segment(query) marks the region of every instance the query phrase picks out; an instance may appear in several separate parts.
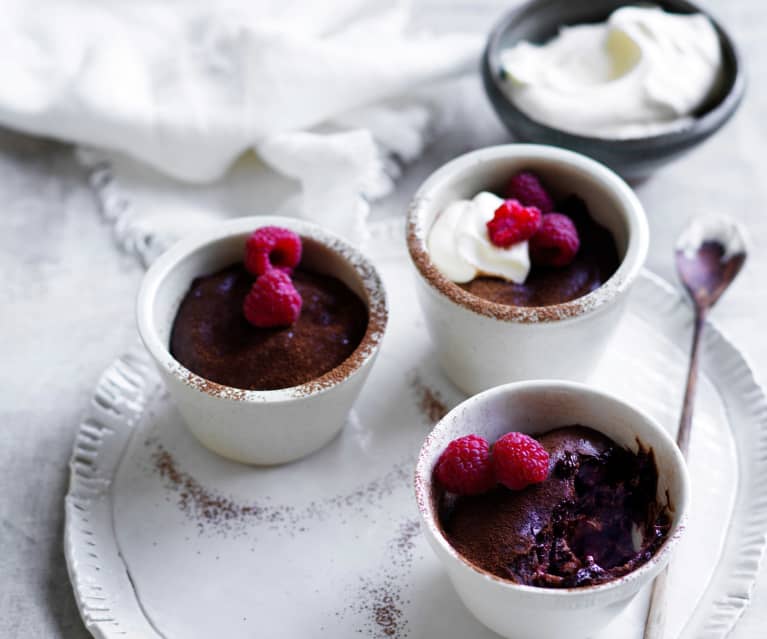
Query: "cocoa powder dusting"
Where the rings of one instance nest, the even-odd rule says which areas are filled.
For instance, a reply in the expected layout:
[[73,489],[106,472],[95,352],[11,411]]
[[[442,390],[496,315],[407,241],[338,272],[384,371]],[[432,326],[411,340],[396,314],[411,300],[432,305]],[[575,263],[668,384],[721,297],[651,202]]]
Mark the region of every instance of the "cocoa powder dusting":
[[346,509],[361,515],[410,482],[412,461],[408,459],[396,464],[382,476],[355,487],[351,491],[311,502],[300,508],[287,504],[275,504],[266,499],[245,504],[206,488],[194,477],[180,468],[174,456],[160,444],[156,444],[151,457],[153,469],[163,480],[167,488],[177,495],[177,507],[191,520],[195,522],[198,530],[225,536],[245,534],[251,525],[266,525],[271,529],[290,536],[307,531],[308,522],[325,520],[340,509]]
[[243,301],[251,289],[255,278],[239,262],[194,280],[181,303],[174,321],[170,342],[170,352],[182,365],[203,378],[221,385],[243,390],[272,390],[298,386],[318,378],[342,364],[360,344],[367,329],[368,315],[365,303],[341,281],[333,277],[298,268],[292,273],[292,282],[303,300],[300,317],[288,327],[254,328],[243,315]]
[[391,591],[385,587],[379,587],[370,589],[370,593],[375,603],[372,605],[372,614],[373,620],[383,636],[389,637],[398,636],[402,636],[401,631],[402,611],[398,604],[400,603],[399,597],[398,593]]
[[231,499],[209,492],[191,476],[184,472],[179,470],[172,455],[160,445],[153,455],[154,467],[160,475],[178,494],[178,506],[181,511],[195,518],[201,530],[205,525],[216,525],[231,529],[231,522],[241,521],[246,516],[261,514],[261,508],[253,506],[246,507],[237,504]]
[[[172,453],[163,446],[152,441],[146,442],[154,447],[151,457],[154,471],[162,478],[167,488],[177,495],[177,507],[195,522],[200,533],[211,532],[225,536],[243,534],[253,525],[265,525],[281,533],[289,535],[307,532],[310,520],[323,520],[341,510],[348,509],[362,513],[411,481],[412,459],[395,465],[389,472],[348,492],[312,502],[299,510],[292,505],[255,502],[245,504],[205,488],[198,480],[180,468]],[[360,618],[361,624],[357,629],[358,633],[371,638],[385,639],[391,637],[407,638],[410,632],[403,608],[411,602],[403,597],[403,590],[415,556],[416,540],[420,534],[420,520],[410,517],[399,523],[383,554],[385,560],[379,574],[361,577],[357,588],[350,593],[349,602],[344,610],[337,612],[338,617],[350,613]]]
[[415,540],[420,534],[420,521],[416,519],[409,519],[400,524],[398,535],[392,542],[393,549],[392,558],[393,563],[402,567],[409,567],[412,562],[415,545]]
[[409,634],[409,626],[403,608],[411,603],[403,596],[403,588],[412,567],[416,545],[415,540],[420,533],[420,522],[416,519],[407,519],[399,524],[397,532],[387,545],[385,553],[386,563],[378,575],[361,578],[359,588],[351,594],[351,600],[345,612],[351,612],[361,617],[362,623],[357,629],[358,633],[373,639],[384,639],[390,637],[407,638]]
[[440,393],[426,385],[421,379],[416,376],[413,381],[413,388],[416,395],[418,406],[426,423],[432,426],[441,420],[447,413],[449,409]]

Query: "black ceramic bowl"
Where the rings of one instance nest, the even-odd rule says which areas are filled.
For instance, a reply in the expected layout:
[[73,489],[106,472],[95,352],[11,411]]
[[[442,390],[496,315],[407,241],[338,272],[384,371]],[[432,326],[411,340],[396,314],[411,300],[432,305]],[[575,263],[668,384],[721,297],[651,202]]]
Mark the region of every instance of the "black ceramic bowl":
[[607,165],[627,179],[641,180],[663,165],[679,157],[712,135],[734,114],[742,99],[746,85],[745,76],[736,46],[720,24],[705,10],[685,0],[656,0],[652,3],[672,13],[703,13],[709,17],[717,30],[722,50],[723,80],[715,94],[696,114],[694,123],[684,130],[634,139],[614,140],[572,134],[535,121],[517,108],[503,90],[499,58],[500,51],[524,40],[540,44],[554,37],[563,25],[603,22],[616,8],[637,3],[618,0],[589,0],[585,2],[570,0],[532,0],[503,16],[491,33],[482,59],[482,72],[485,89],[498,115],[508,129],[519,141],[540,143],[564,147],[592,157]]

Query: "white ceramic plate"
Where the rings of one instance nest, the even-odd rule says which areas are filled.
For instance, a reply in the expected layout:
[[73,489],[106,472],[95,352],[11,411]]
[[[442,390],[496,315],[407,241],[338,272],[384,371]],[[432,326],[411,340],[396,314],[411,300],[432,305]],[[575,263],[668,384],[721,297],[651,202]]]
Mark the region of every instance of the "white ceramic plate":
[[[437,561],[420,535],[411,482],[414,460],[422,440],[441,412],[464,399],[440,374],[414,298],[411,270],[399,242],[379,236],[372,245],[390,296],[391,325],[375,368],[343,433],[326,448],[305,460],[277,468],[257,469],[222,460],[202,448],[187,431],[141,349],[119,359],[103,375],[76,440],[71,465],[71,485],[66,501],[66,556],[77,601],[87,627],[97,637],[163,637],[171,639],[262,637],[494,637],[464,610]],[[667,638],[712,639],[726,636],[748,602],[765,542],[767,514],[767,401],[739,352],[712,326],[707,334],[689,464],[694,487],[689,532],[672,563]],[[676,290],[647,273],[632,292],[630,309],[591,382],[616,393],[649,412],[673,433],[681,400],[691,323],[691,312]],[[649,596],[646,590],[599,638],[639,639]]]

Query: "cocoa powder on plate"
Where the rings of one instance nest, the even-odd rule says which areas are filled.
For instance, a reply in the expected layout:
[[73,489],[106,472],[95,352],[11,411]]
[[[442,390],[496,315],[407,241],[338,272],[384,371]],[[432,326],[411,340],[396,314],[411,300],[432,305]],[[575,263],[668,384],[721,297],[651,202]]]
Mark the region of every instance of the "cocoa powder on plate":
[[310,502],[300,507],[289,504],[274,503],[267,497],[260,500],[243,503],[206,487],[191,474],[182,469],[173,455],[161,444],[155,442],[151,457],[152,468],[164,481],[166,488],[177,495],[176,506],[194,522],[200,532],[223,535],[245,534],[250,526],[264,525],[286,535],[306,532],[311,521],[324,520],[335,513],[346,510],[357,513],[364,513],[410,482],[412,461],[408,459],[394,464],[381,476],[352,487],[348,491]]
[[413,389],[416,395],[417,404],[425,422],[429,425],[433,425],[440,421],[447,413],[449,409],[440,393],[427,385],[416,375],[413,380]]

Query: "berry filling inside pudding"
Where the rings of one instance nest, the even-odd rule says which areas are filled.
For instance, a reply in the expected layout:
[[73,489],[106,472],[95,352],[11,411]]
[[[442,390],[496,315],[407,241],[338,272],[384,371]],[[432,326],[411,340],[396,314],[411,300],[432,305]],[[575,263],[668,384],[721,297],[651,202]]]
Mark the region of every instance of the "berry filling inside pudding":
[[521,433],[507,433],[492,446],[475,434],[450,442],[434,468],[434,496],[443,533],[452,546],[471,563],[499,577],[524,585],[555,588],[595,585],[621,577],[647,562],[664,542],[672,522],[667,506],[660,506],[656,498],[658,474],[653,453],[640,447],[637,453],[621,447],[597,431],[580,425],[557,428],[534,438]]
[[339,279],[301,267],[302,245],[301,238],[288,230],[276,227],[264,227],[255,231],[248,240],[244,262],[233,264],[217,272],[195,278],[180,305],[171,331],[170,353],[189,370],[210,381],[244,390],[273,390],[300,385],[317,379],[340,365],[353,353],[364,337],[368,324],[368,311],[363,301]]
[[438,216],[429,234],[428,247],[432,262],[446,277],[474,295],[492,302],[506,305],[534,307],[555,305],[577,299],[597,289],[613,275],[621,263],[612,234],[592,218],[585,202],[573,193],[557,202],[534,172],[523,171],[511,177],[502,197],[486,191],[481,192],[471,199],[454,202]]

